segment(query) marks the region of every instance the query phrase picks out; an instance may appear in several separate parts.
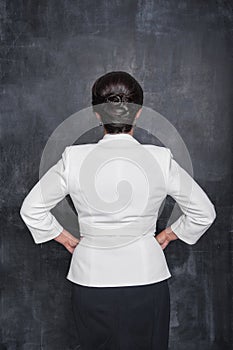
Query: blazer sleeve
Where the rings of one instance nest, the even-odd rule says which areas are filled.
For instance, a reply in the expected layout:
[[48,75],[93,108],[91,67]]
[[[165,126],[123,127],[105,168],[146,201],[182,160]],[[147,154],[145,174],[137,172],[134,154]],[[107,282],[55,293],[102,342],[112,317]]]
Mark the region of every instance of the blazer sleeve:
[[63,227],[50,211],[59,202],[69,193],[68,188],[68,170],[69,166],[68,155],[69,147],[66,147],[59,161],[47,171],[30,191],[23,201],[20,210],[20,215],[26,225],[31,233],[35,243],[38,244],[51,240],[58,236],[63,231]]
[[178,204],[183,213],[177,220],[170,225],[171,229],[178,237],[180,239],[186,243],[191,245],[196,243],[212,224],[216,217],[216,213],[215,208],[205,192],[193,178],[176,162],[171,151],[167,148],[169,152],[169,165],[167,189],[167,194],[171,196]]

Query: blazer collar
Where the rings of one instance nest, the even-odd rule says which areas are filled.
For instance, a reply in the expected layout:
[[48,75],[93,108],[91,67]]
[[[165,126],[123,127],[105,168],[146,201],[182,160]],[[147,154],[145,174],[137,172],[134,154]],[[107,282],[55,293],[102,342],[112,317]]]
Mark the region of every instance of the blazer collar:
[[105,141],[118,140],[128,140],[133,142],[139,144],[139,143],[132,135],[124,133],[114,134],[110,134],[108,133],[104,135],[102,139],[97,142],[101,142],[101,143]]

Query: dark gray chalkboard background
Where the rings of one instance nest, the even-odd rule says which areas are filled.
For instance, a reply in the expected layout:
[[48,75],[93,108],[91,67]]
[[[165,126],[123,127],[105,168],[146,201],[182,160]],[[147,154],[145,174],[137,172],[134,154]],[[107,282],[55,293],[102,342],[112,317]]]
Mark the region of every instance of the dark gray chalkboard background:
[[[42,153],[47,140],[56,127],[70,115],[90,105],[90,87],[97,77],[111,70],[125,70],[134,75],[142,85],[145,93],[145,105],[154,109],[167,118],[177,129],[187,145],[193,163],[194,177],[207,193],[216,207],[217,219],[205,235],[192,247],[178,240],[168,246],[165,252],[173,278],[169,280],[171,299],[170,350],[228,350],[232,341],[232,282],[231,278],[232,258],[233,203],[232,198],[232,130],[233,10],[233,1],[148,1],[144,0],[92,1],[6,1],[0,1],[1,29],[1,159],[1,296],[0,317],[1,323],[0,350],[59,350],[78,349],[70,298],[71,283],[65,278],[72,255],[54,240],[40,245],[34,244],[31,235],[19,216],[19,209],[23,199],[38,179],[38,170]],[[174,203],[168,197],[165,209],[158,223],[158,231],[165,227],[169,213]],[[135,137],[142,142],[151,142],[150,138],[135,128]],[[102,132],[99,128],[93,131],[96,141],[102,137]]]

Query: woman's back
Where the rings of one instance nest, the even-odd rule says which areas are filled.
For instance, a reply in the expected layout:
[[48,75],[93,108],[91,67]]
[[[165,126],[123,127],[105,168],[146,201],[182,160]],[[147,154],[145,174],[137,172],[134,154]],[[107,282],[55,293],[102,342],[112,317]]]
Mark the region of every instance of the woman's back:
[[90,244],[94,246],[109,247],[123,244],[148,233],[152,235],[155,231],[158,211],[167,194],[166,182],[168,177],[169,153],[166,148],[152,145],[142,145],[135,138],[128,134],[119,134],[115,135],[107,134],[96,144],[78,145],[69,147],[67,151],[67,161],[69,165],[68,174],[69,192],[79,217],[80,235],[84,237],[79,244]]

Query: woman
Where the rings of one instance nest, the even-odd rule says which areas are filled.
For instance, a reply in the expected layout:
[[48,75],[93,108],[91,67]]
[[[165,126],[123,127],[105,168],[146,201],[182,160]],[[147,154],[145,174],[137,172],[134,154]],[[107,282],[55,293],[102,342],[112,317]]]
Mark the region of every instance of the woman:
[[[53,239],[65,246],[72,255],[70,267],[67,277],[72,282],[72,303],[81,350],[115,349],[130,350],[164,350],[168,348],[170,312],[170,297],[168,281],[171,276],[163,251],[172,240],[180,239],[189,244],[195,244],[211,225],[215,219],[216,215],[214,206],[204,191],[174,159],[169,148],[152,145],[141,145],[133,136],[136,119],[140,116],[143,103],[143,92],[141,86],[130,74],[120,71],[108,73],[96,80],[92,88],[92,102],[94,111],[104,129],[104,136],[97,144],[75,145],[66,147],[61,158],[41,179],[30,192],[23,202],[20,213],[37,244]],[[69,194],[79,215],[80,240],[67,231],[49,211],[68,194]],[[154,236],[158,211],[167,194],[173,197],[184,213],[171,226]],[[147,170],[146,176],[149,183],[149,191],[143,177],[137,171],[140,167]],[[131,189],[124,183],[120,183],[122,179],[130,183]],[[42,197],[41,185],[44,189]],[[96,176],[95,183],[92,176]],[[150,169],[146,168],[148,162]]]

